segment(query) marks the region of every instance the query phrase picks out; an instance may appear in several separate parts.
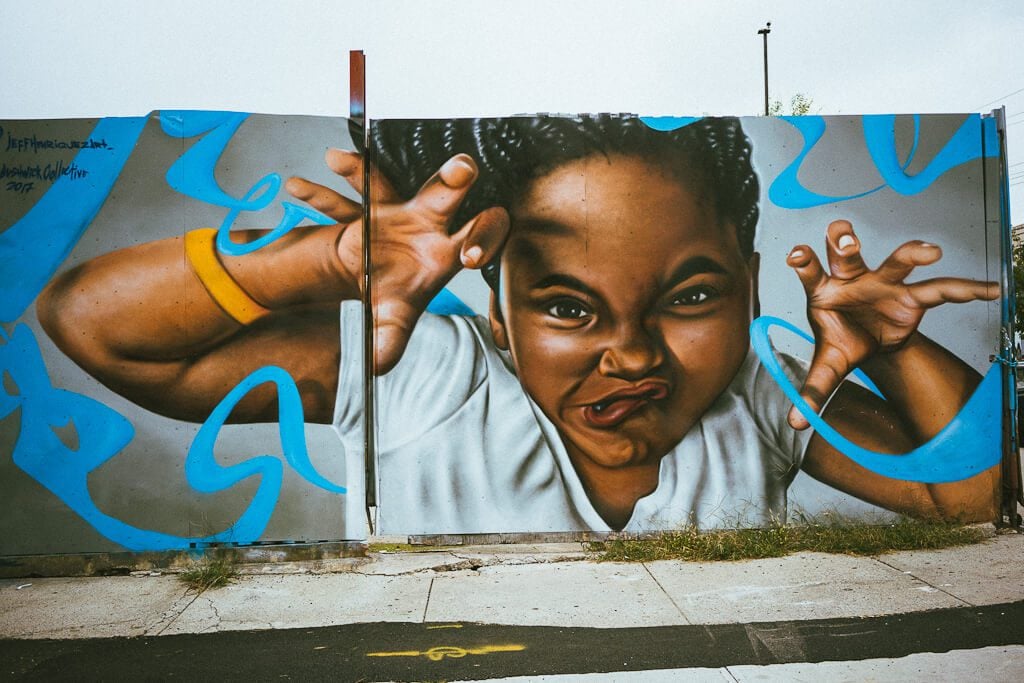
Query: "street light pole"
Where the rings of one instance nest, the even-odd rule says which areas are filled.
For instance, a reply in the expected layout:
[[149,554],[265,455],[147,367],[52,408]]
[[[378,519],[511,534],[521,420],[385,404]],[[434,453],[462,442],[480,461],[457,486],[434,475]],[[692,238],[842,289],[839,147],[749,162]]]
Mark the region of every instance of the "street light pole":
[[763,37],[764,69],[764,112],[765,116],[769,116],[769,102],[768,79],[768,35],[770,32],[771,22],[767,22],[765,28],[758,30],[757,33]]

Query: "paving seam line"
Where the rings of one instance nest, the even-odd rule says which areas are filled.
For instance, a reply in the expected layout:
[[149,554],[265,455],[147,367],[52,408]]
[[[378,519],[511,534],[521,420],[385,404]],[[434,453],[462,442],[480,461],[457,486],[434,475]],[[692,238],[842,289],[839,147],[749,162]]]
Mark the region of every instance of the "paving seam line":
[[976,605],[920,577],[909,571],[903,570],[883,560],[878,556],[870,558],[894,570],[912,578],[960,602],[969,607],[978,607]]
[[436,579],[436,577],[431,577],[430,582],[428,587],[428,591],[424,607],[421,623],[426,623],[426,618],[429,607],[432,591],[433,586]]
[[[159,631],[154,634],[156,636],[161,636],[188,608],[202,595],[202,591],[196,593],[188,603],[175,614],[170,619]],[[187,593],[188,589],[186,589],[186,595]]]
[[696,625],[692,621],[675,600],[665,589],[651,571],[645,561],[640,563],[647,573],[663,593],[669,600],[677,610],[684,620],[687,625]]
[[735,683],[739,683],[739,679],[736,678],[734,674],[730,671],[729,667],[721,667],[720,671],[724,673],[729,679]]

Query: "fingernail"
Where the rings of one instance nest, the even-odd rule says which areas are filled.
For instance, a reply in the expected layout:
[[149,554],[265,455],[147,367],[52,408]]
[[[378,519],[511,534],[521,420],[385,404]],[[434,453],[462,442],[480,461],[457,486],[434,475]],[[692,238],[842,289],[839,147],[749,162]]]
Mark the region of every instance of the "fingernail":
[[854,237],[848,233],[840,236],[837,241],[837,246],[840,251],[846,250],[848,248],[856,245],[856,241]]
[[937,247],[935,244],[926,242],[922,242],[921,241],[920,246],[932,248]]
[[358,157],[354,154],[346,150],[338,149],[330,149],[329,154],[333,155],[335,160],[335,168],[336,172],[343,176],[348,176],[354,173],[358,166]]
[[791,259],[798,259],[804,257],[804,251],[800,249],[795,249],[791,251],[788,258]]
[[472,267],[477,264],[483,255],[483,249],[479,246],[472,246],[465,250],[462,258],[464,265]]
[[455,157],[446,162],[441,169],[441,176],[443,181],[449,186],[458,188],[466,185],[472,180],[476,173],[475,167],[463,157]]

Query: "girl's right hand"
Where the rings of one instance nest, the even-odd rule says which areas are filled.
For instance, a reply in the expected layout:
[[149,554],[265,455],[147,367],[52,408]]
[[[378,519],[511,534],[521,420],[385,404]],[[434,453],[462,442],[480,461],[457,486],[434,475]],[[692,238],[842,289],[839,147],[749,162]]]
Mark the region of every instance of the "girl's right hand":
[[[491,207],[475,216],[453,234],[449,234],[449,225],[477,176],[476,164],[469,155],[459,154],[448,160],[410,200],[403,201],[379,173],[371,168],[371,267],[374,328],[374,374],[384,375],[400,360],[418,319],[433,298],[461,268],[481,268],[498,254],[509,230],[509,217],[504,208]],[[362,207],[336,191],[301,178],[291,178],[285,187],[289,192],[345,226],[337,244],[338,267],[349,273],[362,273]],[[359,154],[332,148],[326,155],[327,164],[363,197],[363,161]]]

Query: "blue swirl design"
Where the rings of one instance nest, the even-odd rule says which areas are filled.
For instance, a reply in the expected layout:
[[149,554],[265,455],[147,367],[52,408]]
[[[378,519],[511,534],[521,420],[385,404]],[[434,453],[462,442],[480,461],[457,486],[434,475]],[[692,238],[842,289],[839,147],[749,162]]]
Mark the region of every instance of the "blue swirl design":
[[[5,392],[0,393],[0,420],[20,409],[20,428],[11,460],[108,539],[130,550],[176,550],[216,543],[251,543],[259,538],[273,513],[282,485],[282,466],[279,459],[264,454],[225,468],[215,463],[214,448],[217,435],[234,406],[256,385],[271,381],[277,386],[280,414],[280,438],[285,459],[302,476],[319,487],[337,493],[346,493],[345,488],[327,481],[311,466],[305,444],[302,408],[297,388],[287,373],[277,367],[264,367],[246,378],[216,407],[193,440],[184,466],[188,483],[201,493],[218,493],[253,475],[260,475],[260,484],[248,508],[234,524],[221,532],[201,537],[183,537],[134,527],[101,511],[91,498],[88,486],[88,475],[124,449],[134,436],[134,428],[122,414],[91,398],[52,386],[35,337],[27,326],[19,323],[9,337],[0,328],[0,374],[4,375]],[[75,446],[66,445],[53,429],[73,426],[79,441]]]
[[[272,511],[280,485],[280,462],[274,457],[263,455],[226,468],[216,464],[213,454],[216,437],[234,408],[253,388],[265,383],[272,383],[276,386],[278,399],[278,426],[280,439],[285,459],[298,474],[311,483],[333,493],[346,494],[346,488],[332,483],[317,472],[309,459],[304,432],[304,413],[298,388],[289,374],[281,368],[274,366],[265,366],[252,373],[236,385],[213,410],[198,432],[190,449],[185,468],[186,478],[193,487],[202,492],[210,493],[222,490],[259,471],[276,468],[276,489],[266,511]],[[255,499],[251,507],[257,507]]]
[[[968,478],[998,464],[1001,456],[1001,374],[998,365],[991,368],[964,407],[934,438],[905,454],[897,455],[876,452],[861,447],[841,435],[811,408],[785,374],[770,342],[769,331],[774,326],[781,327],[814,344],[813,338],[789,322],[771,316],[762,316],[752,322],[750,328],[752,346],[772,378],[820,436],[840,452],[871,471],[895,479],[931,484],[954,482]],[[859,370],[854,373],[862,380],[868,379]],[[881,396],[874,384],[868,387]]]
[[452,292],[446,288],[438,293],[428,305],[427,311],[436,315],[462,316],[473,317],[477,315],[471,308]]
[[882,184],[861,192],[845,195],[824,195],[805,188],[798,178],[799,170],[810,152],[825,134],[826,121],[820,116],[795,116],[779,117],[795,127],[803,138],[803,148],[791,164],[784,169],[771,184],[768,193],[769,200],[776,205],[788,209],[802,209],[864,197],[887,187],[902,195],[913,195],[921,192],[952,168],[981,157],[998,156],[999,145],[993,119],[982,120],[976,113],[968,116],[935,157],[917,175],[909,175],[906,170],[913,161],[918,150],[921,124],[920,115],[913,115],[914,141],[906,159],[901,162],[898,157],[895,136],[896,115],[871,115],[861,117],[866,147],[883,180]]
[[641,122],[655,130],[667,132],[684,127],[698,120],[703,117],[684,117],[662,116],[654,117],[648,116],[646,117],[640,117]]
[[255,182],[242,198],[235,198],[223,191],[216,179],[215,170],[219,160],[231,139],[249,115],[244,113],[204,111],[163,111],[160,115],[161,128],[170,136],[183,138],[203,136],[167,170],[166,179],[169,185],[178,192],[199,201],[230,209],[218,229],[217,246],[222,253],[238,256],[253,252],[274,241],[307,219],[319,225],[333,225],[333,220],[313,209],[287,201],[280,202],[285,212],[282,219],[269,233],[250,243],[238,244],[231,240],[230,229],[242,212],[255,212],[267,208],[279,194],[284,181],[278,173],[270,173]]
[[216,164],[228,144],[243,122],[248,118],[248,114],[236,112],[194,111],[160,111],[159,118],[161,128],[167,136],[183,139],[203,135],[201,139],[197,141],[170,166],[165,175],[168,185],[179,193],[207,204],[256,211],[263,209],[271,203],[276,192],[265,192],[255,199],[251,197],[239,200],[224,192],[217,182],[215,175]]

